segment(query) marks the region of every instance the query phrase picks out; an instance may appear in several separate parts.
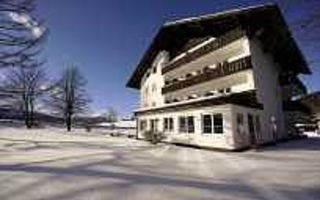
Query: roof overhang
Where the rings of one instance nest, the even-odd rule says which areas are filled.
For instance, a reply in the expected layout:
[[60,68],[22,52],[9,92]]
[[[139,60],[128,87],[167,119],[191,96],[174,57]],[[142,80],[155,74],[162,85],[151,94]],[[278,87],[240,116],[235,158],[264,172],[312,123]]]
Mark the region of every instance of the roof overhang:
[[[246,31],[249,37],[257,36],[257,32],[264,37],[262,42],[264,44],[266,51],[272,51],[277,59],[277,62],[282,63],[281,66],[289,66],[294,70],[296,74],[301,73],[307,74],[311,73],[303,56],[296,43],[291,35],[288,27],[283,18],[278,6],[274,4],[263,5],[239,9],[235,9],[219,13],[184,19],[165,23],[160,29],[156,35],[130,78],[127,83],[127,87],[139,89],[143,75],[148,69],[159,52],[163,50],[169,51],[169,53],[177,51],[177,49],[184,45],[189,39],[197,37],[204,37],[209,35],[213,36],[218,36],[234,28],[239,27]],[[267,33],[272,33],[272,37],[264,38]],[[277,38],[277,41],[272,41],[272,38]],[[272,42],[272,49],[270,49],[270,43]],[[284,51],[288,55],[282,55]],[[289,63],[288,60],[289,56],[291,59]]]

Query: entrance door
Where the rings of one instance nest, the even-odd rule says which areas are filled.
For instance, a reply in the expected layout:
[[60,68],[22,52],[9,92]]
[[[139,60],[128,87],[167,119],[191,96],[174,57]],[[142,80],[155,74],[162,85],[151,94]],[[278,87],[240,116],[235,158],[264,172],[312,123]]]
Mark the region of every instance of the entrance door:
[[250,114],[248,114],[248,120],[249,136],[250,144],[253,145],[257,144],[256,143],[256,139],[255,130],[254,119],[252,115]]

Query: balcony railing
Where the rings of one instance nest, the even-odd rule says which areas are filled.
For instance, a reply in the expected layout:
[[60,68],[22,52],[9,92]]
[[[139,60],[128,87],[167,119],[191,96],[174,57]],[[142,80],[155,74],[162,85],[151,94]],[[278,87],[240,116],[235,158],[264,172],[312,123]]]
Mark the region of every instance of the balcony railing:
[[230,104],[232,104],[246,107],[258,109],[263,109],[263,105],[259,102],[257,98],[256,91],[255,90],[251,90],[239,93],[235,93],[228,95],[222,96],[206,99],[201,99],[197,101],[188,102],[184,103],[183,102],[172,105],[162,106],[164,107],[153,108],[135,111],[135,115],[150,113],[155,113],[159,112],[160,113],[172,111],[177,111],[184,110],[192,108],[197,108],[201,107],[214,106]]
[[172,83],[170,85],[163,87],[162,92],[162,94],[165,94],[179,90],[195,85],[203,83],[211,80],[229,75],[248,69],[252,68],[251,59],[250,55],[249,57],[242,58],[238,60],[228,63],[226,62],[222,64],[218,64],[216,68],[214,69],[207,69],[202,73],[201,74],[190,77],[184,80]]
[[245,31],[244,31],[239,28],[237,28],[219,37],[205,45],[196,50],[192,52],[186,52],[186,55],[181,58],[174,61],[168,63],[162,70],[163,74],[173,70],[179,67],[205,55],[209,53],[225,46],[230,43],[239,39],[245,36]]

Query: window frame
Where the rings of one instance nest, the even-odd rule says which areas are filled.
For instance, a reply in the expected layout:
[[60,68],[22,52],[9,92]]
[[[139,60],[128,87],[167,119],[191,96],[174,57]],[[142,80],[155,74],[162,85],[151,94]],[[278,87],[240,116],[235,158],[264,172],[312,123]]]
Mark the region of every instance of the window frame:
[[162,120],[164,120],[164,125],[163,123],[164,127],[164,132],[172,132],[174,131],[173,118],[171,117],[166,117]]
[[[187,132],[188,134],[192,134],[195,133],[195,129],[194,116],[188,116],[186,117],[187,125]],[[192,122],[191,124],[188,122]]]
[[147,120],[143,119],[144,120],[139,120],[140,131],[146,131],[147,127]]
[[[224,132],[224,125],[223,114],[221,113],[216,113],[214,114],[213,115],[213,133],[216,134],[223,134]],[[215,117],[217,116],[221,116],[221,125],[216,125],[216,121],[217,121]],[[215,131],[218,129],[216,128],[217,126],[221,129],[221,133],[220,131]]]
[[[179,116],[178,121],[179,133],[190,134],[196,133],[195,132],[195,117],[191,115],[187,115],[189,116]],[[181,122],[185,122],[182,124],[184,125],[183,127]],[[192,121],[192,123],[188,123],[190,122]],[[193,120],[190,120],[191,119]]]
[[[212,134],[213,132],[213,123],[212,114],[203,114],[201,119],[202,121],[202,133],[207,135],[208,134]],[[206,116],[209,116],[210,118],[209,122],[210,120],[210,130],[209,132],[205,132],[205,127],[206,129],[205,125],[204,120]]]
[[[202,114],[201,121],[202,127],[202,134],[205,135],[211,135],[209,134],[215,135],[219,135],[224,134],[225,130],[224,129],[224,117],[223,113],[204,113],[206,114]],[[205,129],[204,118],[206,116],[210,116],[211,126],[211,132],[205,132],[204,129]],[[217,129],[216,121],[218,121],[219,120],[215,120],[215,116],[219,116],[220,114],[221,118],[221,125],[219,125]],[[217,131],[218,129],[221,130],[222,131]]]

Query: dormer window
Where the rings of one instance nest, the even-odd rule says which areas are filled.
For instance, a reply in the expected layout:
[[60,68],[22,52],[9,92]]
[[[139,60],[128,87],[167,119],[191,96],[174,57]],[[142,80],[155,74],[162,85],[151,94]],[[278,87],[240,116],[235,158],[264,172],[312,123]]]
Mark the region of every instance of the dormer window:
[[206,98],[207,97],[210,96],[214,96],[215,95],[215,91],[209,91],[205,93]]
[[185,77],[188,78],[192,77],[192,74],[191,73],[187,73]]
[[217,65],[215,64],[211,64],[213,65],[209,65],[208,68],[211,69],[216,69],[217,67]]
[[206,65],[203,69],[203,72],[207,72],[209,69],[208,65],[207,67]]
[[230,87],[225,89],[225,93],[231,93],[231,88]]
[[197,71],[193,71],[192,73],[191,71],[192,76],[195,76],[199,73]]
[[175,102],[179,102],[179,99],[178,98],[174,98],[172,102],[177,103]]
[[196,99],[198,96],[194,94],[193,95],[189,95],[188,98],[188,100]]

